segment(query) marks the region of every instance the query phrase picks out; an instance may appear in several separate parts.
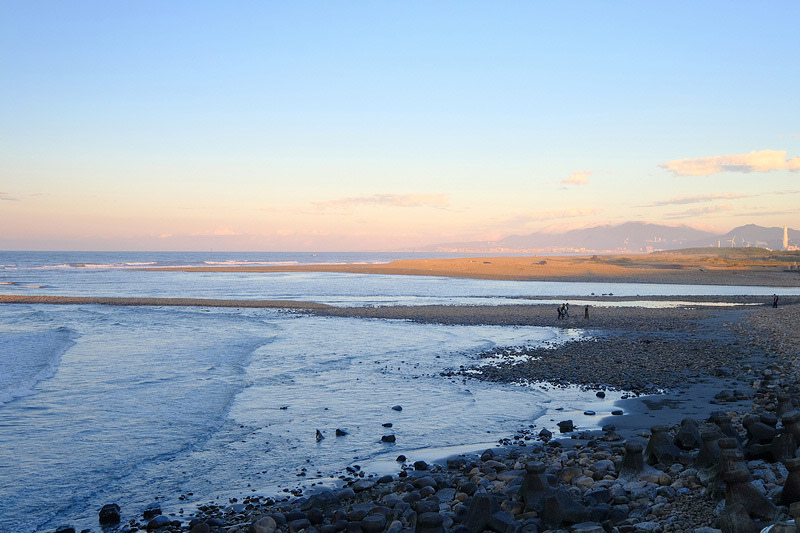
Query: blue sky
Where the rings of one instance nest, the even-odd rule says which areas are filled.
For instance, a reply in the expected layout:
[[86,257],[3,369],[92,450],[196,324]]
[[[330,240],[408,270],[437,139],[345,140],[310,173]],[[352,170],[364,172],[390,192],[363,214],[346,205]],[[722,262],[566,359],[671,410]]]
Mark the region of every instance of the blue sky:
[[162,249],[351,250],[393,249],[636,220],[727,230],[741,224],[800,227],[800,70],[794,64],[800,52],[796,28],[800,7],[796,2],[609,3],[333,2],[5,2],[0,23],[0,226],[0,249]]

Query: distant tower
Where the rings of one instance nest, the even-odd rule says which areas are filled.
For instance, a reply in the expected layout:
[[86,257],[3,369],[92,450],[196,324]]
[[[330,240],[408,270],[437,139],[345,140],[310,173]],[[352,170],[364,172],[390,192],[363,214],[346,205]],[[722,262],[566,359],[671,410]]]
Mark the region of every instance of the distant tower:
[[789,246],[788,235],[788,226],[784,226],[783,241],[783,250],[788,250]]

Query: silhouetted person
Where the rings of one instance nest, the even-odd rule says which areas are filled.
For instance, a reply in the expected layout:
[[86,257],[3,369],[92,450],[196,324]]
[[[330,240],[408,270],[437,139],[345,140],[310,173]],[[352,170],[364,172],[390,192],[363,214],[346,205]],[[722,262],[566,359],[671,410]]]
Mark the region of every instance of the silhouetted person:
[[584,317],[587,321],[589,318],[589,305],[586,305],[584,311]]
[[778,306],[778,302],[779,298],[776,293],[773,296],[773,308],[777,308]]

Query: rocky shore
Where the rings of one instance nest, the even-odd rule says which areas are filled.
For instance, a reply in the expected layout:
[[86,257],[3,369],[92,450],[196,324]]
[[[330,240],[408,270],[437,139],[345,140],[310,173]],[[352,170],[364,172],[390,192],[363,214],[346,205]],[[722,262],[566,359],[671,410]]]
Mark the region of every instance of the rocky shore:
[[[491,380],[577,384],[602,392],[610,387],[630,391],[632,397],[621,402],[627,416],[610,417],[601,431],[576,431],[569,419],[560,421],[561,435],[537,428],[521,430],[481,454],[457,456],[430,464],[399,456],[395,474],[381,476],[350,466],[335,489],[309,484],[279,499],[254,495],[205,504],[180,512],[163,514],[156,508],[131,519],[112,506],[101,511],[100,520],[117,531],[266,532],[280,531],[357,532],[616,532],[756,532],[773,523],[773,532],[795,530],[785,522],[800,513],[800,459],[796,458],[800,434],[800,388],[798,384],[800,304],[777,308],[603,310],[606,317],[592,318],[592,339],[539,349],[511,348],[484,353],[487,364],[454,370],[454,374]],[[509,323],[536,315],[529,308],[496,314],[497,320]],[[441,309],[422,310],[417,320],[459,319]],[[557,326],[586,328],[582,317]],[[670,389],[667,394],[637,398],[635,394]],[[660,408],[671,402],[677,402],[669,417]],[[541,319],[554,321],[548,305]],[[369,312],[348,310],[355,316]]]

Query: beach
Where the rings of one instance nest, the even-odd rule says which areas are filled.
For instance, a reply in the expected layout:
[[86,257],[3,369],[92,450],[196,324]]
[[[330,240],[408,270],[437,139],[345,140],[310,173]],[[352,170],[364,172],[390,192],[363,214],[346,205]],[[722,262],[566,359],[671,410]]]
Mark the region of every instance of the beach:
[[[399,457],[394,468],[347,467],[333,485],[299,481],[283,495],[254,495],[242,487],[230,486],[225,499],[193,503],[190,495],[179,495],[186,507],[150,509],[137,515],[122,512],[120,530],[209,531],[451,531],[732,531],[731,520],[760,527],[793,516],[782,494],[796,446],[785,442],[790,432],[787,412],[799,405],[798,375],[800,296],[782,296],[776,309],[768,296],[617,296],[607,294],[579,297],[589,308],[588,320],[583,305],[571,305],[569,318],[559,319],[555,309],[570,297],[543,297],[547,304],[334,306],[311,301],[129,297],[92,297],[4,295],[0,299],[5,304],[145,306],[278,309],[288,313],[321,317],[467,326],[542,327],[581,332],[574,340],[547,346],[502,346],[480,353],[475,363],[442,372],[439,379],[469,383],[475,380],[556,389],[576,386],[601,396],[623,393],[612,414],[600,420],[590,409],[540,421],[474,453],[435,457]],[[744,284],[758,286],[794,286],[796,273],[772,269],[704,272],[692,268],[634,268],[617,266],[594,269],[595,281],[679,282],[702,279],[704,284]],[[472,259],[457,260],[443,271],[449,261],[414,261],[401,265],[351,265],[276,267],[280,272],[309,271],[419,275],[423,266],[435,276],[527,279],[528,273],[511,274],[510,269],[531,259],[493,258],[474,263]],[[728,493],[720,469],[741,470],[743,464],[752,489],[740,489],[769,512],[758,514],[732,504],[738,495]],[[267,267],[209,267],[214,272],[276,272]],[[585,277],[562,264],[558,272],[581,279]],[[724,462],[720,448],[731,450]],[[588,421],[600,430],[585,430]],[[113,507],[105,513],[114,519]]]

